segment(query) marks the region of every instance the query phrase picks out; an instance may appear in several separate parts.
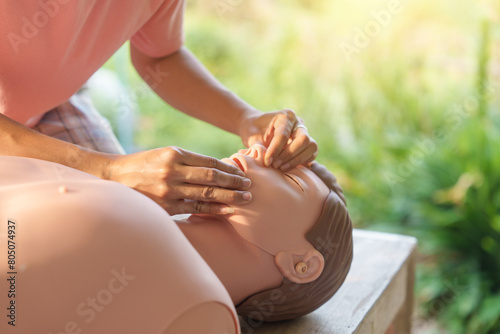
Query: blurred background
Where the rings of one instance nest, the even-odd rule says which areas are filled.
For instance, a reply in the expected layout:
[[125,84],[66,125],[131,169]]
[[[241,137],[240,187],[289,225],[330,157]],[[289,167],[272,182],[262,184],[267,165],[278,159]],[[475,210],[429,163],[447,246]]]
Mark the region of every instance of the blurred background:
[[[500,2],[496,0],[356,0],[346,1],[324,0],[188,0],[185,23],[186,44],[221,82],[263,112],[291,107],[303,118],[320,148],[318,160],[336,174],[347,195],[348,205],[356,227],[413,235],[419,240],[416,295],[417,303],[413,321],[416,333],[500,333]],[[128,152],[172,145],[219,158],[226,157],[243,147],[239,138],[179,113],[161,101],[140,79],[130,63],[126,44],[90,81],[91,92],[98,110],[107,117]]]

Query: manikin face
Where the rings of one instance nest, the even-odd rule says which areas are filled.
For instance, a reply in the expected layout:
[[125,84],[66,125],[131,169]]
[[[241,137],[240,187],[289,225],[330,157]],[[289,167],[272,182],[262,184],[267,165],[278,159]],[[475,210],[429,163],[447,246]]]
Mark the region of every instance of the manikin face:
[[311,245],[305,238],[305,234],[313,225],[317,221],[324,203],[329,193],[327,186],[310,170],[301,166],[286,173],[274,168],[264,166],[264,157],[266,150],[262,145],[255,145],[234,155],[224,161],[237,166],[245,172],[252,182],[250,190],[253,196],[252,201],[248,204],[240,206],[234,206],[235,213],[229,216],[229,222],[244,239],[274,256],[281,251],[288,251],[300,249],[310,249]]

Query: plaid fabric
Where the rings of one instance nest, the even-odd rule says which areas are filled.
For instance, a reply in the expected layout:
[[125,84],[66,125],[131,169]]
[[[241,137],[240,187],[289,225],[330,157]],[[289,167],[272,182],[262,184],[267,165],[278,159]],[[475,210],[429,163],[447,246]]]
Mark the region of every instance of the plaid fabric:
[[125,154],[125,151],[118,141],[112,130],[110,123],[95,109],[85,91],[81,90],[70,98],[70,100],[45,113],[38,123],[33,129],[43,134],[87,148],[106,153],[121,154]]

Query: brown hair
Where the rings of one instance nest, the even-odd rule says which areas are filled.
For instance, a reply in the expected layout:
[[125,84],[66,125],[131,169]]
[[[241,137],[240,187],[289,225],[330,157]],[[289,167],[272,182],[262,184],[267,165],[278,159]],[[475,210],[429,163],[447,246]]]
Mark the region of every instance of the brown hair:
[[265,291],[252,295],[237,306],[238,314],[245,317],[249,324],[265,321],[271,322],[296,318],[311,312],[318,308],[332,297],[344,282],[351,265],[353,253],[352,232],[352,223],[345,205],[342,191],[332,174],[322,166],[316,169],[313,165],[312,170],[328,185],[331,190],[325,202],[320,216],[314,225],[307,233],[305,237],[324,257],[325,265],[322,273],[315,281],[303,284],[294,283],[285,278],[282,285],[277,288]]

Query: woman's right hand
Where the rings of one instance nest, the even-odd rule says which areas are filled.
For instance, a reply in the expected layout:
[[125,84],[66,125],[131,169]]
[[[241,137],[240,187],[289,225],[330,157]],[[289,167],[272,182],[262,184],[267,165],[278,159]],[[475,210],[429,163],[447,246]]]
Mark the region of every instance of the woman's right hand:
[[120,182],[144,194],[152,199],[165,209],[170,215],[192,213],[225,214],[231,213],[232,209],[226,205],[240,205],[251,201],[251,194],[247,191],[251,183],[238,168],[211,157],[198,154],[175,147],[165,147],[121,156],[113,158],[104,177],[109,180]]

